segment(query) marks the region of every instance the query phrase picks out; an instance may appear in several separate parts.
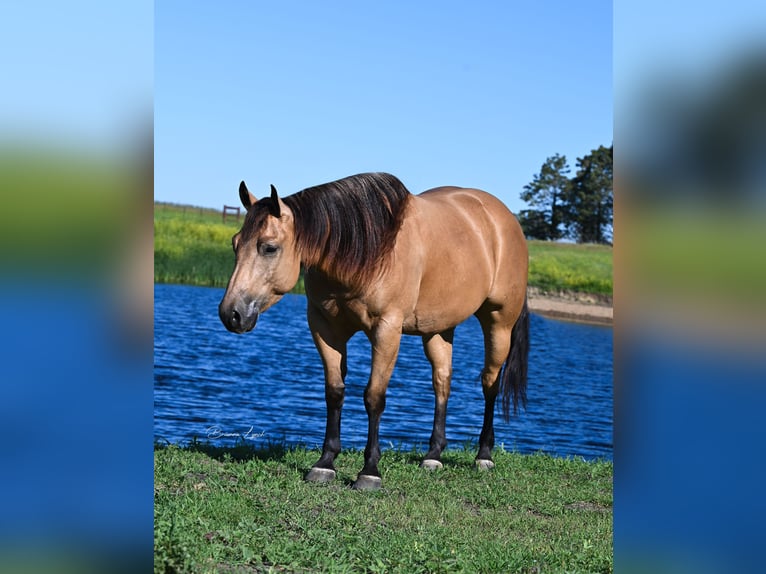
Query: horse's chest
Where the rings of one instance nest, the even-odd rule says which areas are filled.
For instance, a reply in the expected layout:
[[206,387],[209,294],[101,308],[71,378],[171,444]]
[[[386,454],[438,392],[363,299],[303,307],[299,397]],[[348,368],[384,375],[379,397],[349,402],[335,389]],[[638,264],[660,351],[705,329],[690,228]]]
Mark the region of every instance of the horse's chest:
[[355,299],[349,299],[330,297],[314,301],[314,303],[321,311],[325,318],[333,322],[351,325],[358,329],[365,329],[372,326],[372,318],[366,305]]

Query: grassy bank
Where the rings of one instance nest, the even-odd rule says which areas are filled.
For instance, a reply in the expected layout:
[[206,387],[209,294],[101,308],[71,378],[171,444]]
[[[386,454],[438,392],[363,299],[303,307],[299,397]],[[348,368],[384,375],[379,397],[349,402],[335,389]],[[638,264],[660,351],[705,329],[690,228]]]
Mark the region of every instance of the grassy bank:
[[612,296],[613,287],[612,271],[613,267],[613,251],[611,246],[590,244],[567,244],[542,241],[528,241],[529,259],[529,285],[537,288],[544,292],[570,291]]
[[238,223],[235,218],[229,218],[223,223],[220,211],[168,204],[155,203],[154,216],[154,274],[155,282],[213,286],[225,286],[233,267],[234,258],[231,246],[231,238],[241,225],[241,218]]
[[301,479],[320,453],[312,451],[274,447],[258,450],[245,445],[227,449],[195,445],[182,449],[174,446],[155,449],[155,572],[294,572],[298,571],[371,572],[612,572],[612,464],[496,452],[494,471],[480,473],[472,469],[473,451],[449,451],[444,457],[445,469],[430,473],[417,467],[420,454],[385,451],[381,464],[385,484],[381,492],[352,492],[349,485],[362,465],[362,453],[343,451],[337,461],[338,479],[327,485],[308,484]]
[[[155,203],[154,227],[155,239],[155,281],[162,283],[177,283],[210,286],[225,286],[233,267],[234,258],[231,247],[231,237],[242,224],[231,217],[223,224],[220,211],[187,206]],[[563,244],[538,241],[529,241],[530,264],[529,284],[545,292],[570,291],[612,295],[612,248],[608,246]],[[303,290],[300,282],[297,291]]]

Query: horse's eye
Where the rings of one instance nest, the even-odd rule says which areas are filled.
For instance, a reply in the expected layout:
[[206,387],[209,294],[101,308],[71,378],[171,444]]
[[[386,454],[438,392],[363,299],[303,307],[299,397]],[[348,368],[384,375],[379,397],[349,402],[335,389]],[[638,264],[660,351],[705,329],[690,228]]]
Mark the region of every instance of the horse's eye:
[[264,243],[260,245],[259,251],[262,256],[274,256],[279,250],[279,246],[272,244]]
[[238,247],[239,241],[239,234],[237,234],[232,237],[232,247],[234,252],[236,253]]

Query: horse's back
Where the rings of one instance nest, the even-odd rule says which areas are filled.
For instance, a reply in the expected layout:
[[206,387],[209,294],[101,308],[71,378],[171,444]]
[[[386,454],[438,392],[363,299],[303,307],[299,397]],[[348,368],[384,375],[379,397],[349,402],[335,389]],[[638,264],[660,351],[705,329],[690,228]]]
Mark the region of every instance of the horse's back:
[[[527,253],[526,242],[521,227],[516,218],[498,198],[482,190],[456,187],[439,187],[424,192],[413,199],[420,204],[418,214],[423,222],[429,222],[423,226],[444,241],[449,249],[455,244],[470,238],[475,238],[476,242],[470,242],[470,247],[477,248],[481,246],[491,250],[496,257],[517,259],[521,257],[526,260]],[[498,267],[503,261],[495,260],[493,266]]]
[[446,186],[427,190],[416,196],[428,206],[426,210],[432,212],[435,216],[444,215],[450,212],[456,212],[460,216],[471,219],[488,217],[487,222],[490,226],[498,226],[510,232],[517,228],[520,232],[520,227],[516,219],[507,207],[497,197],[478,189]]
[[520,308],[526,288],[527,256],[525,239],[516,218],[500,200],[481,190],[453,187],[439,187],[412,197],[410,215],[404,226],[409,228],[401,248],[406,253],[416,252],[420,254],[419,270],[420,274],[419,297],[416,314],[424,321],[425,316],[454,317],[451,322],[464,320],[488,300],[496,304]]

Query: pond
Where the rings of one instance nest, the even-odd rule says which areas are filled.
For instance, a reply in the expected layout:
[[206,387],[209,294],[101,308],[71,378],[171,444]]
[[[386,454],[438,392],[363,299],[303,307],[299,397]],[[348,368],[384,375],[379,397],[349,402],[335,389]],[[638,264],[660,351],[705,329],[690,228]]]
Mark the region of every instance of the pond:
[[[290,294],[261,316],[255,330],[241,336],[228,332],[218,319],[217,307],[224,289],[157,284],[155,288],[154,398],[154,440],[184,445],[194,439],[229,445],[242,440],[257,444],[275,442],[321,448],[325,423],[323,368],[306,323],[306,297]],[[545,452],[555,456],[612,459],[612,328],[555,321],[532,314],[530,324],[528,406],[506,424],[498,410],[495,421],[496,446],[522,453]],[[419,337],[403,336],[397,364],[390,383],[380,429],[381,448],[427,449],[433,420],[433,397],[430,368]],[[482,423],[483,401],[479,376],[483,358],[483,339],[478,321],[473,317],[455,329],[452,390],[447,413],[447,438],[451,447],[476,446]],[[369,373],[370,347],[365,335],[357,333],[348,344],[348,371],[341,434],[343,448],[364,448],[368,424],[362,397]]]

